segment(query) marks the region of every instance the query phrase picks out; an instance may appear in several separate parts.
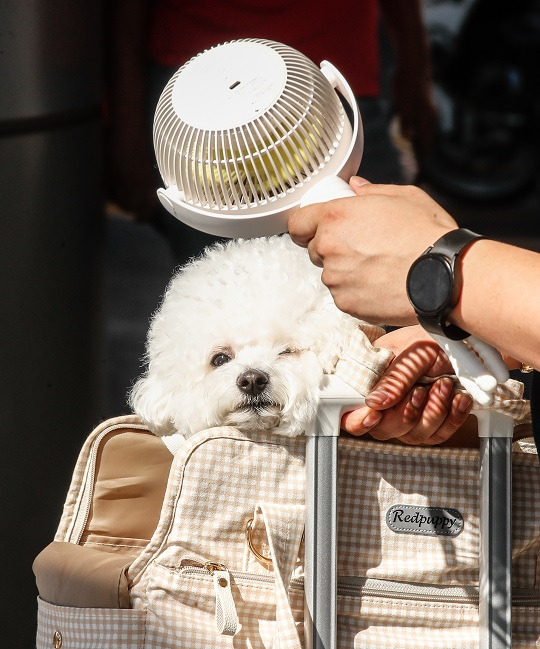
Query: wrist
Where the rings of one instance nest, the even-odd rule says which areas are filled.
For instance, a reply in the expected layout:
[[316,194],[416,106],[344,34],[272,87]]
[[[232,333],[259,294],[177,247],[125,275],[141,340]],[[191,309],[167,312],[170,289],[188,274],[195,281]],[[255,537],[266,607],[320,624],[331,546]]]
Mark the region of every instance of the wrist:
[[457,326],[465,329],[470,328],[474,322],[476,307],[479,299],[484,296],[485,282],[480,282],[482,295],[478,295],[476,283],[471,281],[472,277],[482,277],[486,274],[486,269],[484,265],[486,258],[492,255],[490,251],[492,247],[497,245],[497,242],[487,239],[481,239],[472,242],[468,248],[464,251],[461,257],[461,269],[462,285],[459,298],[449,315],[449,320]]
[[407,278],[407,294],[421,325],[429,332],[455,340],[459,340],[469,336],[469,332],[450,320],[451,314],[461,299],[462,283],[462,258],[467,249],[482,236],[463,228],[449,231],[428,248],[411,266]]

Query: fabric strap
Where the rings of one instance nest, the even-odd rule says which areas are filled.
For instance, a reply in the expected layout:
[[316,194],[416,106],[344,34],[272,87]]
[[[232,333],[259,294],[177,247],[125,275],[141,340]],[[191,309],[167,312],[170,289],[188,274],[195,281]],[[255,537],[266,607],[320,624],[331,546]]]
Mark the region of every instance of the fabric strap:
[[272,646],[276,649],[283,647],[301,649],[302,645],[295,622],[288,595],[288,589],[295,564],[298,558],[299,549],[304,528],[304,505],[298,505],[258,504],[255,510],[254,526],[257,527],[261,518],[266,530],[271,557],[273,561],[276,597],[276,637]]
[[214,588],[216,596],[216,622],[218,633],[227,636],[234,636],[240,629],[237,611],[231,589],[230,580],[230,575],[228,570],[216,570],[213,574]]

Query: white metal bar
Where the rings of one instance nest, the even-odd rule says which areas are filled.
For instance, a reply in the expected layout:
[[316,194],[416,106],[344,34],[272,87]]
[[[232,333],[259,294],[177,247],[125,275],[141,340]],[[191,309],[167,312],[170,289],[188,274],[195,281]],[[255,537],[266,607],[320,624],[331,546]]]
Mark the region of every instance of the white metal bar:
[[479,576],[480,592],[479,614],[480,622],[480,649],[511,649],[512,643],[512,447],[513,418],[494,411],[485,410],[474,413],[477,417],[481,443],[480,448],[480,572]]
[[322,393],[316,418],[312,430],[306,432],[306,506],[305,541],[305,649],[337,649],[337,549],[338,527],[337,523],[338,457],[338,442],[341,418],[344,413],[364,405],[364,398],[337,376],[328,376]]

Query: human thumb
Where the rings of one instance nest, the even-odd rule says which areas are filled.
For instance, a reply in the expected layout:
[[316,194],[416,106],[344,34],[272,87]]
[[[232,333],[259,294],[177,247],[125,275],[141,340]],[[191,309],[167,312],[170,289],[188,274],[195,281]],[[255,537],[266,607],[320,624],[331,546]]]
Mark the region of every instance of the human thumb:
[[357,192],[362,186],[371,184],[369,181],[361,177],[357,176],[352,176],[349,181],[349,186],[350,184],[351,189],[357,193]]

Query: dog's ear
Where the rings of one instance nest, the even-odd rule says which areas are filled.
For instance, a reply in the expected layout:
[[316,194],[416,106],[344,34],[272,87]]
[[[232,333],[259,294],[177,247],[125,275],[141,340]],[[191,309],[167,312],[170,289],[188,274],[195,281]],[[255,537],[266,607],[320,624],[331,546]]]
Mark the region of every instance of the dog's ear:
[[129,394],[129,402],[133,410],[156,435],[167,435],[175,432],[174,426],[169,414],[170,402],[170,395],[166,394],[160,387],[160,383],[154,379],[151,379],[147,376],[142,376],[134,385]]

